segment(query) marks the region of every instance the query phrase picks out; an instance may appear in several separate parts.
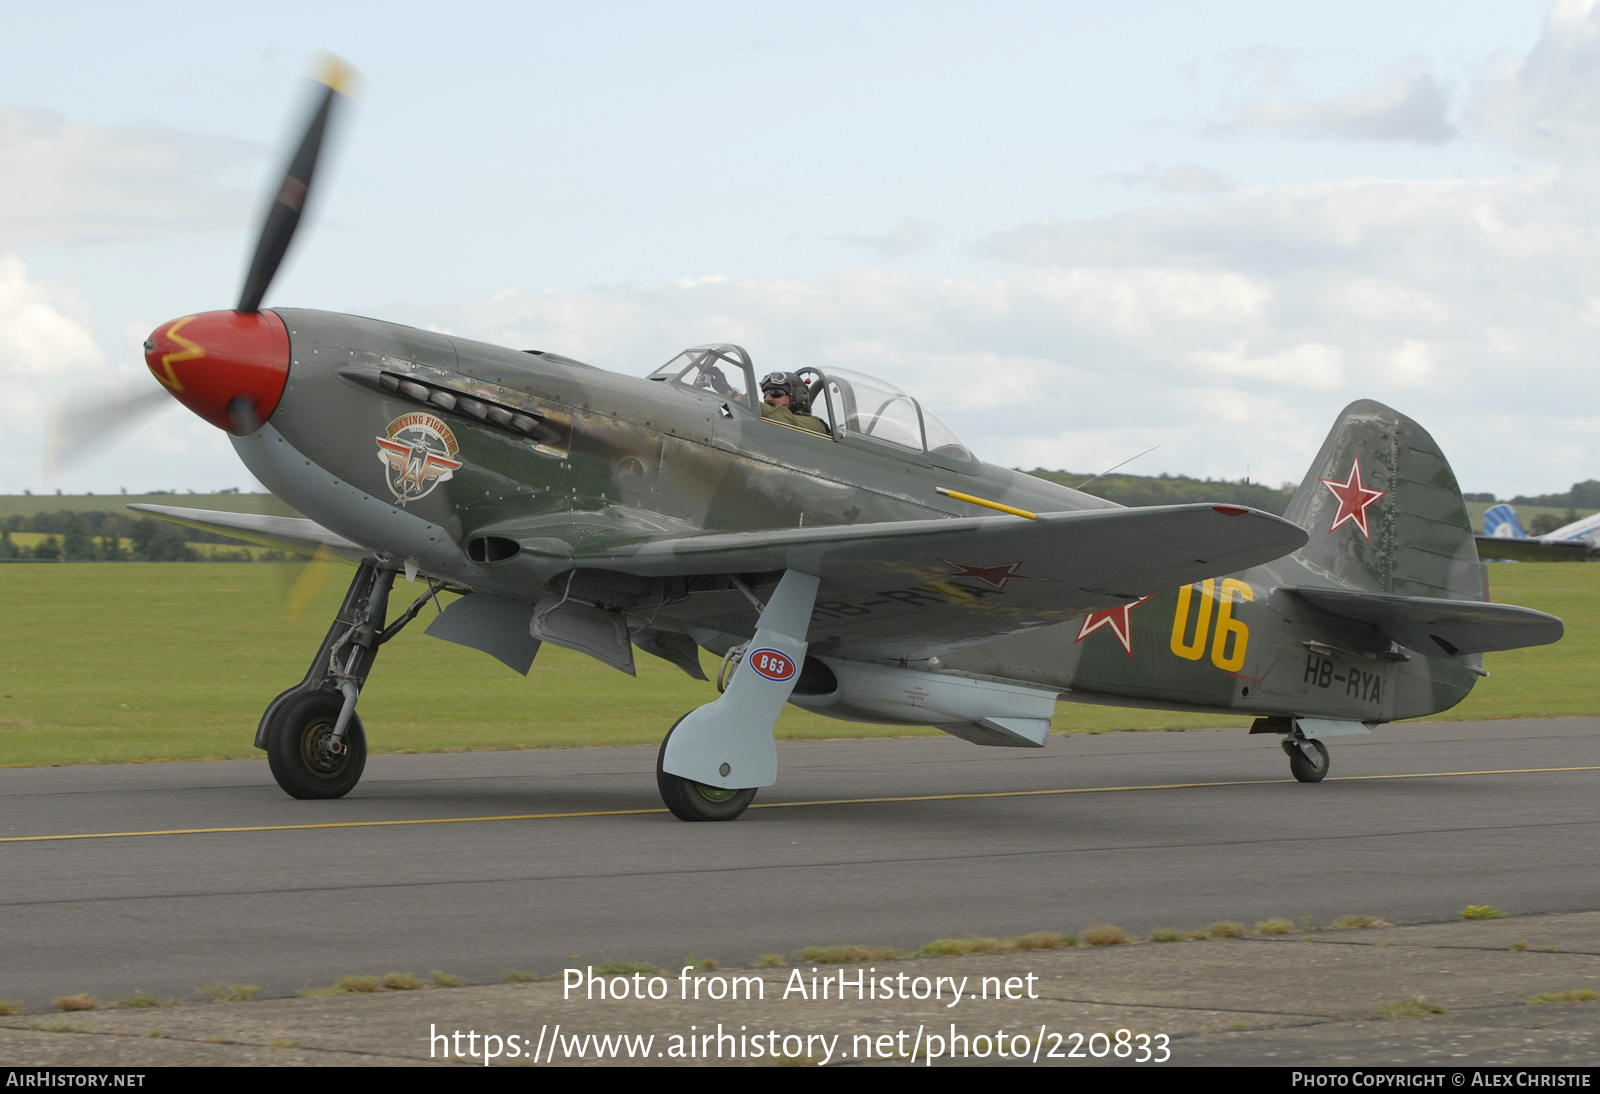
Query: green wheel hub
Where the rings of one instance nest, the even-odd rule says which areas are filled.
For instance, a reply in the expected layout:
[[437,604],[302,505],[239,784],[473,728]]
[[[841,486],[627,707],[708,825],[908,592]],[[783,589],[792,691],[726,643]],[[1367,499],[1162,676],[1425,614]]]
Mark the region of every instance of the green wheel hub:
[[336,755],[328,753],[323,744],[333,732],[337,719],[330,716],[313,719],[301,733],[301,759],[308,773],[320,779],[333,779],[343,773],[350,760],[350,753],[348,747],[343,753]]

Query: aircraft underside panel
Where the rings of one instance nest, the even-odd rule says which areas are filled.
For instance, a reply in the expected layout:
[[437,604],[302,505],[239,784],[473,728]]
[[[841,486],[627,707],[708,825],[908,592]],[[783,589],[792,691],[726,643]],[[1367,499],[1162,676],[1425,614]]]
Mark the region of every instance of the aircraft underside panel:
[[1052,690],[883,665],[825,660],[838,684],[833,691],[823,694],[794,694],[789,701],[795,705],[842,720],[925,726],[933,726],[978,744],[1017,747],[1041,747],[1047,738],[1056,706],[1056,693]]

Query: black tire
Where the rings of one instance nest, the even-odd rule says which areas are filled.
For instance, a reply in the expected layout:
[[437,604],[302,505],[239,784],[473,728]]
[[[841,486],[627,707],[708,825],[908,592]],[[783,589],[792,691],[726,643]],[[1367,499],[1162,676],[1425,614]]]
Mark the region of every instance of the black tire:
[[313,691],[283,703],[268,729],[266,742],[270,769],[280,788],[296,799],[329,799],[342,797],[354,788],[363,773],[367,750],[363,727],[358,715],[353,713],[344,740],[345,752],[339,757],[328,757],[317,748],[320,742],[331,734],[343,705],[343,695],[335,692]]
[[1289,758],[1291,771],[1295,779],[1303,783],[1314,783],[1322,781],[1329,771],[1330,761],[1329,751],[1321,741],[1316,739],[1309,739],[1305,742],[1312,746],[1316,754],[1315,759],[1307,755],[1300,742],[1286,737],[1282,745]]
[[664,803],[673,815],[682,821],[728,821],[736,819],[746,810],[756,796],[757,788],[727,790],[709,786],[666,772],[663,767],[666,745],[672,733],[682,721],[681,716],[663,740],[658,756],[657,772],[658,788]]

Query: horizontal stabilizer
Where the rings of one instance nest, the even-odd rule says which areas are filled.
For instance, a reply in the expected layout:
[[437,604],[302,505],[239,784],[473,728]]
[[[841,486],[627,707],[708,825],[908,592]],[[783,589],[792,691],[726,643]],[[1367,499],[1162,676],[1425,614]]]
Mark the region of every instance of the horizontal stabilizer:
[[230,536],[255,544],[309,556],[320,551],[357,562],[371,553],[366,548],[332,532],[310,519],[218,511],[137,503],[126,508],[190,527]]
[[1368,593],[1358,591],[1302,587],[1287,590],[1316,607],[1338,617],[1373,625],[1398,644],[1432,657],[1438,650],[1448,655],[1473,654],[1547,644],[1560,640],[1565,626],[1559,618],[1527,608],[1502,604]]

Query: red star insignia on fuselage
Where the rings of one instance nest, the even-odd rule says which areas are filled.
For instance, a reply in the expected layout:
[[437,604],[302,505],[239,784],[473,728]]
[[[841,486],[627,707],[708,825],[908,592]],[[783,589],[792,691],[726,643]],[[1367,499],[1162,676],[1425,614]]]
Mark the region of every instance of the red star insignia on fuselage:
[[1133,609],[1151,598],[1149,595],[1126,604],[1093,612],[1086,617],[1075,642],[1080,642],[1090,634],[1103,627],[1109,627],[1131,659],[1131,625],[1130,614]]
[[958,563],[941,558],[936,560],[952,568],[950,571],[929,576],[933,578],[944,578],[967,577],[982,581],[996,589],[1002,589],[1009,580],[1047,580],[1017,573],[1022,564],[1020,561],[998,566],[985,567]]
[[1367,508],[1381,497],[1386,496],[1387,491],[1375,490],[1362,485],[1359,456],[1355,456],[1348,479],[1343,483],[1325,478],[1319,480],[1339,500],[1339,509],[1329,529],[1330,534],[1346,522],[1354,523],[1370,543],[1370,534],[1366,516]]

